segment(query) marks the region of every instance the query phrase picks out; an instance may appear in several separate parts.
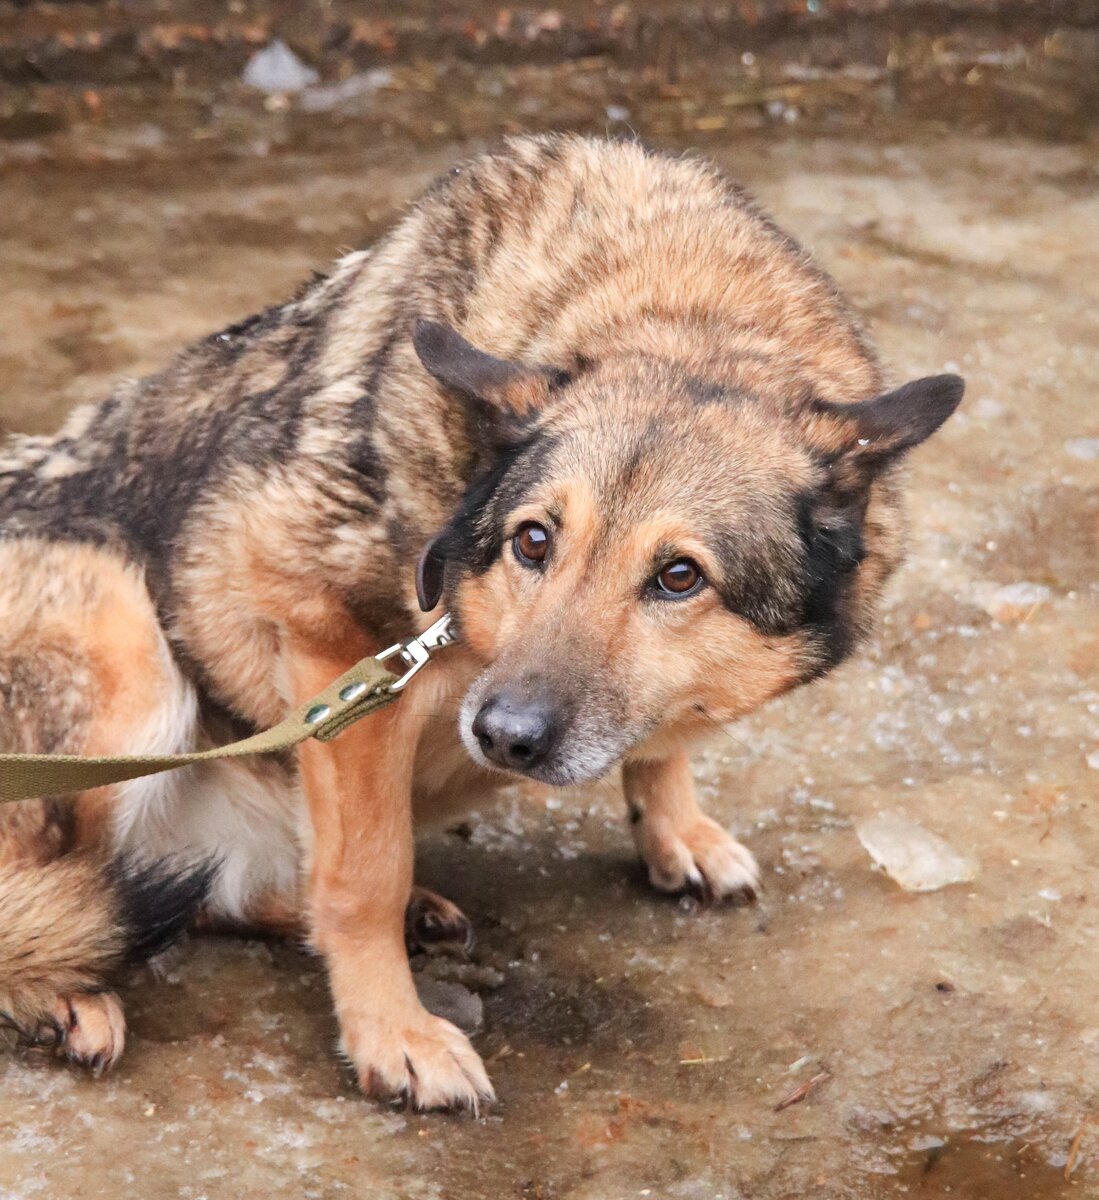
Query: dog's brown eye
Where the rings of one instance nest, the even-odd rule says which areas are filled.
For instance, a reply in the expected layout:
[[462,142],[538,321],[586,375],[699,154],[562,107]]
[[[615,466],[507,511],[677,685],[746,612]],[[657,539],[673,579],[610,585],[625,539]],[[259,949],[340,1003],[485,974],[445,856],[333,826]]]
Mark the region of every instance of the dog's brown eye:
[[673,598],[680,598],[696,592],[703,582],[702,573],[696,563],[689,559],[679,559],[668,564],[659,571],[655,580],[655,589],[657,594]]
[[536,566],[544,561],[548,552],[550,540],[549,532],[540,524],[531,522],[522,526],[513,539],[514,554],[523,565]]

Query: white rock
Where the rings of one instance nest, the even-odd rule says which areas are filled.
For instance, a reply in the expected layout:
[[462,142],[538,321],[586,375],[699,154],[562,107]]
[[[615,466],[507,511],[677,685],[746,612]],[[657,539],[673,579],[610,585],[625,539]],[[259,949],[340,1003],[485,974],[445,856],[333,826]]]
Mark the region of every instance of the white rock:
[[242,83],[268,93],[293,93],[315,84],[319,79],[318,73],[300,60],[283,41],[276,39],[251,57],[245,67],[242,76]]
[[1072,457],[1084,461],[1092,461],[1099,460],[1099,437],[1084,437],[1067,440],[1064,444],[1064,450]]
[[973,881],[977,874],[977,864],[956,852],[945,840],[908,818],[895,814],[888,814],[858,823],[856,834],[876,865],[883,869],[906,891],[917,892],[933,891],[951,884]]

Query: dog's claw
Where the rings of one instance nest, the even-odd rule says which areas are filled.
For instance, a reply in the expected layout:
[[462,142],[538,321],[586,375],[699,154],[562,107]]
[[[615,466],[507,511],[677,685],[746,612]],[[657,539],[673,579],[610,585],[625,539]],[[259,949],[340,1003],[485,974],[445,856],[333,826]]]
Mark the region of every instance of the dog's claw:
[[495,1100],[494,1092],[481,1060],[464,1034],[449,1022],[422,1011],[405,1029],[391,1030],[384,1039],[377,1039],[377,1022],[361,1023],[353,1014],[340,1014],[343,1051],[357,1067],[357,1074],[364,1092],[385,1102],[416,1111],[442,1110],[479,1112],[481,1105]]
[[54,1012],[56,1036],[51,1044],[57,1053],[88,1069],[95,1078],[100,1077],[115,1065],[124,1048],[126,1027],[121,1002],[113,992],[81,993],[58,998]]
[[688,875],[684,889],[685,893],[695,900],[699,906],[708,906],[712,904],[715,898],[713,890],[700,872],[693,872]]

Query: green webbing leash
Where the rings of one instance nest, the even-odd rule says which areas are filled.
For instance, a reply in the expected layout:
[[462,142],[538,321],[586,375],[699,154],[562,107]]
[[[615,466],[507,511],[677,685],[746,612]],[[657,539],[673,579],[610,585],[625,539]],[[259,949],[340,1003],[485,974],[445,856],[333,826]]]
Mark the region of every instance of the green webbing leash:
[[[395,700],[404,686],[428,660],[433,651],[454,641],[449,615],[445,615],[421,635],[395,645],[375,657],[363,659],[283,721],[272,728],[227,745],[203,751],[171,755],[144,755],[95,758],[67,755],[0,754],[0,803],[76,792],[175,769],[197,763],[287,750],[312,737],[327,742],[353,723]],[[395,676],[383,664],[398,655],[407,669],[402,676]]]

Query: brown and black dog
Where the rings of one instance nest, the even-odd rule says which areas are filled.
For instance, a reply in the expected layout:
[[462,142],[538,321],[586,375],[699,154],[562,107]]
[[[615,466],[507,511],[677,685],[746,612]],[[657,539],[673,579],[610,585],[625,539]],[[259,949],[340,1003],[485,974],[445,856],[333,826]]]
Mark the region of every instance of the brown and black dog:
[[[964,387],[956,376],[930,377],[883,394],[879,364],[832,281],[713,167],[624,143],[546,136],[519,139],[452,169],[377,246],[350,255],[288,302],[205,339],[160,373],[75,414],[55,437],[16,440],[0,465],[0,749],[97,754],[188,751],[276,722],[359,659],[451,612],[461,636],[391,708],[290,759],[213,764],[74,797],[27,802],[0,815],[0,1006],[15,1027],[99,1068],[121,1052],[125,1025],[112,981],[122,961],[167,942],[200,906],[208,921],[304,928],[327,963],[344,1049],[366,1091],[424,1107],[471,1106],[493,1095],[481,1061],[462,1033],[420,1006],[407,962],[404,927],[413,884],[413,808],[456,807],[517,774],[560,786],[594,779],[621,762],[634,836],[655,887],[752,894],[758,880],[753,856],[697,807],[687,754],[699,738],[838,664],[870,627],[880,591],[903,549],[896,463],[953,413]],[[461,913],[422,893],[413,904],[420,917],[461,930]]]

